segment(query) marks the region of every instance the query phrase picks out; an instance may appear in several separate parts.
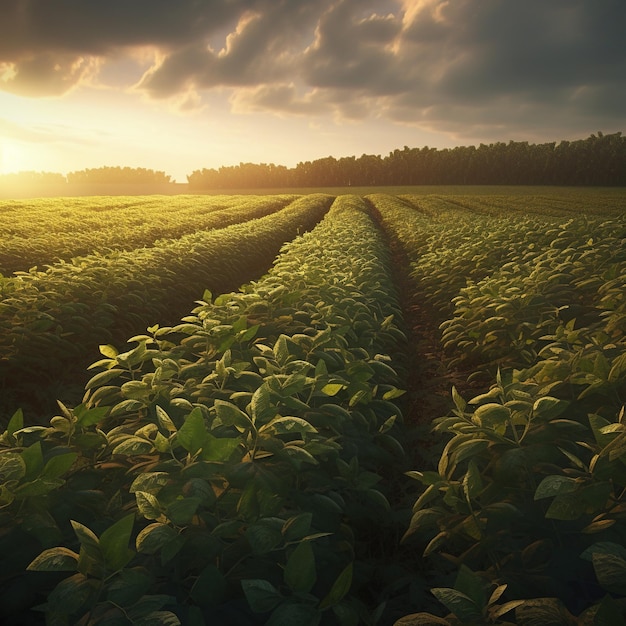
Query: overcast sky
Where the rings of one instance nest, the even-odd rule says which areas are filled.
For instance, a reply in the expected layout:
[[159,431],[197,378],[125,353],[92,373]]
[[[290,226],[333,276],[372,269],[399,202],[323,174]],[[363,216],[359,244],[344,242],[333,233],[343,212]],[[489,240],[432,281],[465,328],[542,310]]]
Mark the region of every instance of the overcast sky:
[[437,148],[512,140],[539,142],[584,138],[597,131],[609,133],[626,129],[626,0],[0,0],[0,173],[24,170],[66,172],[92,167],[116,165],[161,169],[183,183],[193,170],[250,161],[289,165],[330,155],[386,154],[396,148],[429,146]]

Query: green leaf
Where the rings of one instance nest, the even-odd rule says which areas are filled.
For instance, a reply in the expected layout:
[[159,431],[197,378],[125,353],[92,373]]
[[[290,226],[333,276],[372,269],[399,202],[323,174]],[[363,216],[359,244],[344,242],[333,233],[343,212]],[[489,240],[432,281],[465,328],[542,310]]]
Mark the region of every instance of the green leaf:
[[542,419],[543,420],[549,420],[553,419],[564,412],[569,407],[569,402],[552,397],[547,396],[538,399],[533,406],[533,415]]
[[113,449],[112,454],[115,455],[121,455],[132,456],[146,454],[150,453],[154,451],[154,444],[150,440],[130,435]]
[[3,452],[0,456],[0,483],[7,483],[11,481],[19,481],[26,475],[26,464],[21,454],[10,452]]
[[183,448],[193,455],[197,453],[203,446],[205,438],[208,432],[202,412],[201,408],[194,408],[186,417],[184,422],[178,431],[177,436],[177,440]]
[[286,335],[281,334],[276,341],[273,348],[273,352],[276,360],[281,366],[285,364],[290,356],[289,349],[287,342],[288,339]]
[[88,409],[82,404],[74,409],[77,420],[76,424],[84,428],[86,428],[98,423],[106,416],[109,411],[109,407],[106,406],[102,407],[93,407]]
[[597,444],[604,447],[615,437],[611,434],[605,434],[601,431],[611,423],[601,416],[594,413],[589,413],[589,423]]
[[543,498],[552,497],[562,494],[573,493],[577,488],[577,483],[575,479],[559,475],[551,475],[544,478],[538,486],[534,495],[534,500],[538,500]]
[[208,433],[205,439],[201,458],[205,461],[223,462],[228,461],[236,449],[241,445],[241,440],[235,437],[215,437]]
[[468,567],[462,564],[459,569],[455,583],[454,589],[464,594],[478,607],[483,607],[486,603],[485,582],[475,573]]
[[25,477],[27,480],[31,480],[40,475],[44,465],[43,452],[42,454],[41,442],[38,441],[21,451],[21,456],[25,465]]
[[127,612],[128,617],[134,624],[136,619],[140,620],[145,617],[154,612],[158,612],[162,607],[169,603],[171,604],[175,599],[173,596],[162,594],[148,594],[141,597]]
[[461,442],[454,450],[454,462],[457,464],[468,458],[479,455],[482,451],[486,450],[490,443],[490,441],[486,439],[471,439]]
[[522,600],[515,600],[504,603],[506,604],[496,606],[491,608],[489,612],[492,619],[497,618],[522,605],[526,601]]
[[46,463],[41,475],[42,477],[51,479],[58,478],[67,472],[72,466],[79,454],[72,452],[54,456]]
[[320,609],[324,610],[329,607],[336,605],[345,597],[351,588],[353,576],[353,563],[351,562],[344,568],[335,581],[330,591],[320,604]]
[[468,469],[463,479],[463,486],[466,497],[469,500],[476,497],[483,489],[483,484],[480,472],[474,460],[471,459],[468,464]]
[[243,433],[252,427],[252,422],[247,414],[242,411],[234,404],[222,400],[216,399],[214,405],[218,419],[226,426],[234,426]]
[[458,392],[456,387],[452,386],[452,397],[455,405],[458,411],[462,413],[466,409],[467,403]]
[[148,492],[139,491],[135,491],[135,495],[138,509],[140,514],[147,519],[159,519],[162,514],[161,506],[156,496]]
[[257,388],[253,394],[251,401],[250,411],[255,421],[264,419],[272,408],[270,397],[270,391],[265,383]]
[[144,403],[138,400],[128,399],[120,402],[113,407],[110,412],[110,417],[115,417],[131,413],[138,411],[144,407]]
[[48,598],[49,615],[59,614],[60,613],[68,616],[85,609],[96,596],[97,592],[97,580],[91,579],[80,573],[78,573],[64,579],[49,593]]
[[491,429],[500,434],[504,434],[511,416],[510,409],[502,405],[493,403],[489,403],[477,407],[474,412],[473,419],[475,421],[484,428]]
[[282,601],[283,597],[279,592],[270,582],[263,579],[243,579],[241,583],[246,599],[251,609],[256,613],[265,613],[272,610]]
[[249,526],[246,531],[246,537],[254,554],[259,555],[267,554],[282,544],[283,538],[282,534],[278,528],[266,523],[265,524],[261,522]]
[[592,561],[598,582],[606,591],[617,594],[623,597],[626,593],[626,561],[618,555],[595,552],[592,557]]
[[462,622],[470,622],[478,620],[482,617],[482,611],[474,602],[474,601],[465,594],[455,589],[445,588],[432,588],[431,592],[442,604]]
[[8,423],[6,433],[10,440],[14,440],[14,436],[15,432],[23,428],[24,426],[23,412],[21,408],[15,411]]
[[614,359],[613,363],[608,375],[608,381],[611,383],[617,383],[626,373],[626,352],[620,355]]
[[44,551],[31,562],[26,569],[33,571],[76,571],[78,562],[79,555],[67,548],[63,547],[56,547]]
[[112,369],[103,371],[95,375],[86,383],[85,388],[86,390],[90,390],[105,385],[116,378],[123,374],[125,370],[117,368]]
[[391,400],[402,396],[406,394],[406,390],[398,389],[394,387],[388,391],[383,394],[383,399],[386,400]]
[[583,528],[580,532],[587,534],[592,534],[603,531],[616,524],[617,520],[613,519],[599,519],[592,522]]
[[487,393],[481,394],[472,398],[467,403],[473,405],[483,403],[487,400],[493,400],[497,399],[501,395],[502,391],[498,386],[491,388]]
[[101,553],[98,538],[94,532],[84,525],[76,521],[71,520],[72,527],[81,545],[81,551],[84,551],[90,557],[97,561],[101,561]]
[[569,613],[563,603],[558,598],[539,598],[526,601],[515,609],[515,613],[516,621],[519,626],[565,626],[569,625],[573,626],[578,623],[573,616]]
[[179,534],[170,526],[166,524],[157,522],[149,525],[145,528],[141,530],[136,539],[136,549],[140,552],[146,554],[154,554],[161,550],[165,545],[173,541]]
[[99,350],[102,355],[111,359],[115,359],[118,356],[119,352],[113,345],[107,344],[99,345]]
[[591,562],[594,554],[602,554],[615,555],[619,556],[622,560],[626,560],[626,547],[618,543],[607,541],[600,541],[593,544],[581,554],[581,558]]
[[252,340],[257,334],[260,327],[260,323],[255,325],[251,326],[241,332],[241,334],[238,338],[238,341],[242,342],[246,342]]
[[122,569],[107,586],[107,600],[119,606],[128,607],[133,605],[141,599],[154,585],[155,581],[146,568],[137,567],[130,569]]
[[134,524],[135,514],[131,513],[108,528],[101,534],[99,542],[100,548],[106,565],[109,570],[116,571],[122,569],[134,556],[134,551],[128,548]]
[[38,478],[32,481],[23,483],[15,489],[15,496],[20,498],[38,496],[46,494],[61,486],[66,482],[62,479],[58,479]]
[[382,434],[386,433],[390,430],[391,430],[395,423],[397,419],[397,415],[392,415],[392,416],[385,420],[385,421],[380,427],[378,431],[378,432]]
[[284,573],[284,578],[285,582],[292,591],[308,593],[313,587],[317,578],[315,559],[311,542],[301,542],[290,555],[287,562]]
[[296,433],[301,434],[318,432],[311,424],[302,418],[292,417],[284,417],[278,416],[270,421],[260,429],[260,432],[270,431],[276,434],[291,434]]
[[[582,614],[586,616],[588,612],[592,614],[593,626],[626,626],[626,620],[622,612],[619,602],[611,597],[610,595],[606,595],[601,602]],[[581,624],[588,622],[583,622],[581,617]]]
[[167,506],[166,513],[167,517],[177,526],[183,526],[189,524],[192,520],[201,502],[201,499],[197,497],[190,497],[176,500]]
[[228,585],[224,576],[215,565],[209,563],[200,573],[191,589],[190,596],[195,603],[201,606],[214,606],[220,604],[223,600],[227,590]]
[[171,434],[177,432],[177,428],[167,413],[163,408],[156,404],[155,410],[157,418],[158,423],[161,430]]
[[296,541],[301,539],[307,535],[310,531],[313,515],[311,512],[306,512],[290,518],[283,524],[282,533],[286,541]]
[[334,396],[338,393],[343,389],[347,387],[345,384],[339,383],[328,383],[322,387],[321,392],[328,396]]
[[138,475],[130,486],[129,493],[135,493],[138,491],[147,492],[152,494],[156,494],[169,482],[170,478],[169,474],[166,472],[145,472]]
[[545,515],[546,519],[571,520],[578,519],[586,510],[586,502],[576,493],[566,493],[556,496],[548,508]]

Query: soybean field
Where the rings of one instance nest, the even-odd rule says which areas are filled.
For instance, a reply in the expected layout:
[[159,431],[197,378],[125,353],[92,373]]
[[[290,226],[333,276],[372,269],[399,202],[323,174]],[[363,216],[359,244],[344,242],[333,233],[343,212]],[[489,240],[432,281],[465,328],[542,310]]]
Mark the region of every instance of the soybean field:
[[64,198],[4,201],[0,206],[0,548],[0,617],[4,625],[245,625],[399,626],[475,624],[626,624],[626,192],[622,188],[472,188],[334,189],[322,193]]

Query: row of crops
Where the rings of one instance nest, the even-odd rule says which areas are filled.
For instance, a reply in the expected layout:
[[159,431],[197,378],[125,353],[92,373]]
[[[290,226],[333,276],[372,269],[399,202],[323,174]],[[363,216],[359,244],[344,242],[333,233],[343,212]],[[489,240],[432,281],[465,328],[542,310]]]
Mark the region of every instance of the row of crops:
[[[284,242],[315,225],[329,207],[333,197],[319,194],[300,198],[275,197],[248,199],[240,205],[209,213],[221,219],[224,213],[237,222],[229,226],[201,230],[176,238],[163,239],[156,246],[75,257],[49,266],[44,270],[31,269],[0,280],[0,380],[4,381],[5,393],[22,398],[32,396],[34,380],[44,389],[43,398],[50,395],[46,390],[56,382],[71,384],[96,357],[98,343],[122,342],[155,322],[172,323],[180,319],[202,295],[203,289],[219,294],[234,289],[244,282],[257,277],[269,266]],[[54,246],[54,237],[47,240]],[[119,236],[124,240],[124,228]]]
[[79,256],[160,245],[165,240],[174,239],[200,231],[223,227],[267,215],[280,209],[298,197],[294,195],[254,196],[202,196],[161,196],[122,197],[119,201],[112,201],[112,197],[35,199],[27,201],[4,201],[0,206],[0,274],[8,276],[14,272],[23,271]]
[[445,619],[421,611],[402,623],[624,624],[626,603],[626,501],[626,428],[624,408],[626,401],[626,244],[623,216],[580,215],[566,219],[548,219],[543,215],[493,218],[487,215],[465,219],[459,214],[443,212],[429,224],[401,199],[373,197],[391,237],[401,242],[412,261],[409,270],[414,290],[433,311],[440,311],[441,357],[450,370],[461,372],[483,392],[466,399],[453,387],[451,414],[433,420],[443,445],[432,466],[408,473],[420,484],[405,542],[424,546],[424,554],[439,572],[448,572],[448,585],[435,587],[432,592],[450,613]]
[[[626,378],[626,231],[614,193],[581,212],[581,198],[564,194],[562,202],[532,194],[516,197],[462,195],[319,195],[279,198],[271,215],[217,230],[205,230],[128,254],[104,252],[5,279],[5,285],[35,283],[33,300],[61,289],[63,272],[89,258],[94,279],[82,287],[75,269],[64,275],[72,295],[56,297],[59,308],[81,299],[92,307],[99,289],[127,271],[133,278],[109,304],[122,319],[118,336],[105,326],[48,348],[51,361],[82,343],[100,344],[100,355],[79,385],[87,390],[80,404],[60,404],[55,416],[36,426],[18,409],[8,421],[0,443],[0,551],[3,560],[0,608],[6,624],[339,624],[343,625],[498,624],[626,624],[625,426]],[[239,263],[249,263],[230,286],[215,287],[211,281]],[[36,340],[4,360],[9,369],[24,355],[37,367]],[[285,240],[270,272],[234,292],[228,292],[269,263]],[[140,332],[122,325],[132,299]],[[125,260],[114,270],[97,269],[96,258]],[[442,380],[426,380],[429,360],[446,373]],[[445,394],[445,405],[424,401],[425,392]],[[190,266],[185,264],[192,242],[199,242]],[[29,315],[26,304],[7,329]],[[264,238],[272,243],[258,257]]]
[[6,480],[2,493],[4,561],[32,569],[4,583],[1,606],[47,597],[44,610],[50,623],[218,623],[227,624],[264,623],[315,623],[327,614],[342,623],[362,623],[373,609],[360,599],[359,588],[372,583],[363,578],[361,548],[389,513],[389,504],[379,487],[385,470],[401,466],[404,452],[396,437],[398,378],[388,355],[404,337],[394,320],[399,314],[384,243],[360,198],[340,197],[320,226],[285,248],[269,275],[239,293],[224,295],[201,305],[181,324],[135,340],[135,348],[120,354],[108,346],[82,405],[54,418],[48,427],[25,428],[16,414],[5,433],[1,470]]

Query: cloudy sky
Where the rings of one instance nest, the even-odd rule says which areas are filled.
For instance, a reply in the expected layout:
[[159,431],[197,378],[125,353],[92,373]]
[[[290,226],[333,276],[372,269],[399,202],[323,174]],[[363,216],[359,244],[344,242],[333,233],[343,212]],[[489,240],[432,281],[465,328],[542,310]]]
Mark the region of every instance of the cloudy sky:
[[322,157],[386,153],[401,147],[444,147],[514,140],[537,142],[584,138],[599,130],[609,134],[626,128],[626,0],[0,0],[0,173],[27,170],[62,172],[109,165],[151,168],[164,171],[182,183],[193,170],[248,161],[290,165]]

